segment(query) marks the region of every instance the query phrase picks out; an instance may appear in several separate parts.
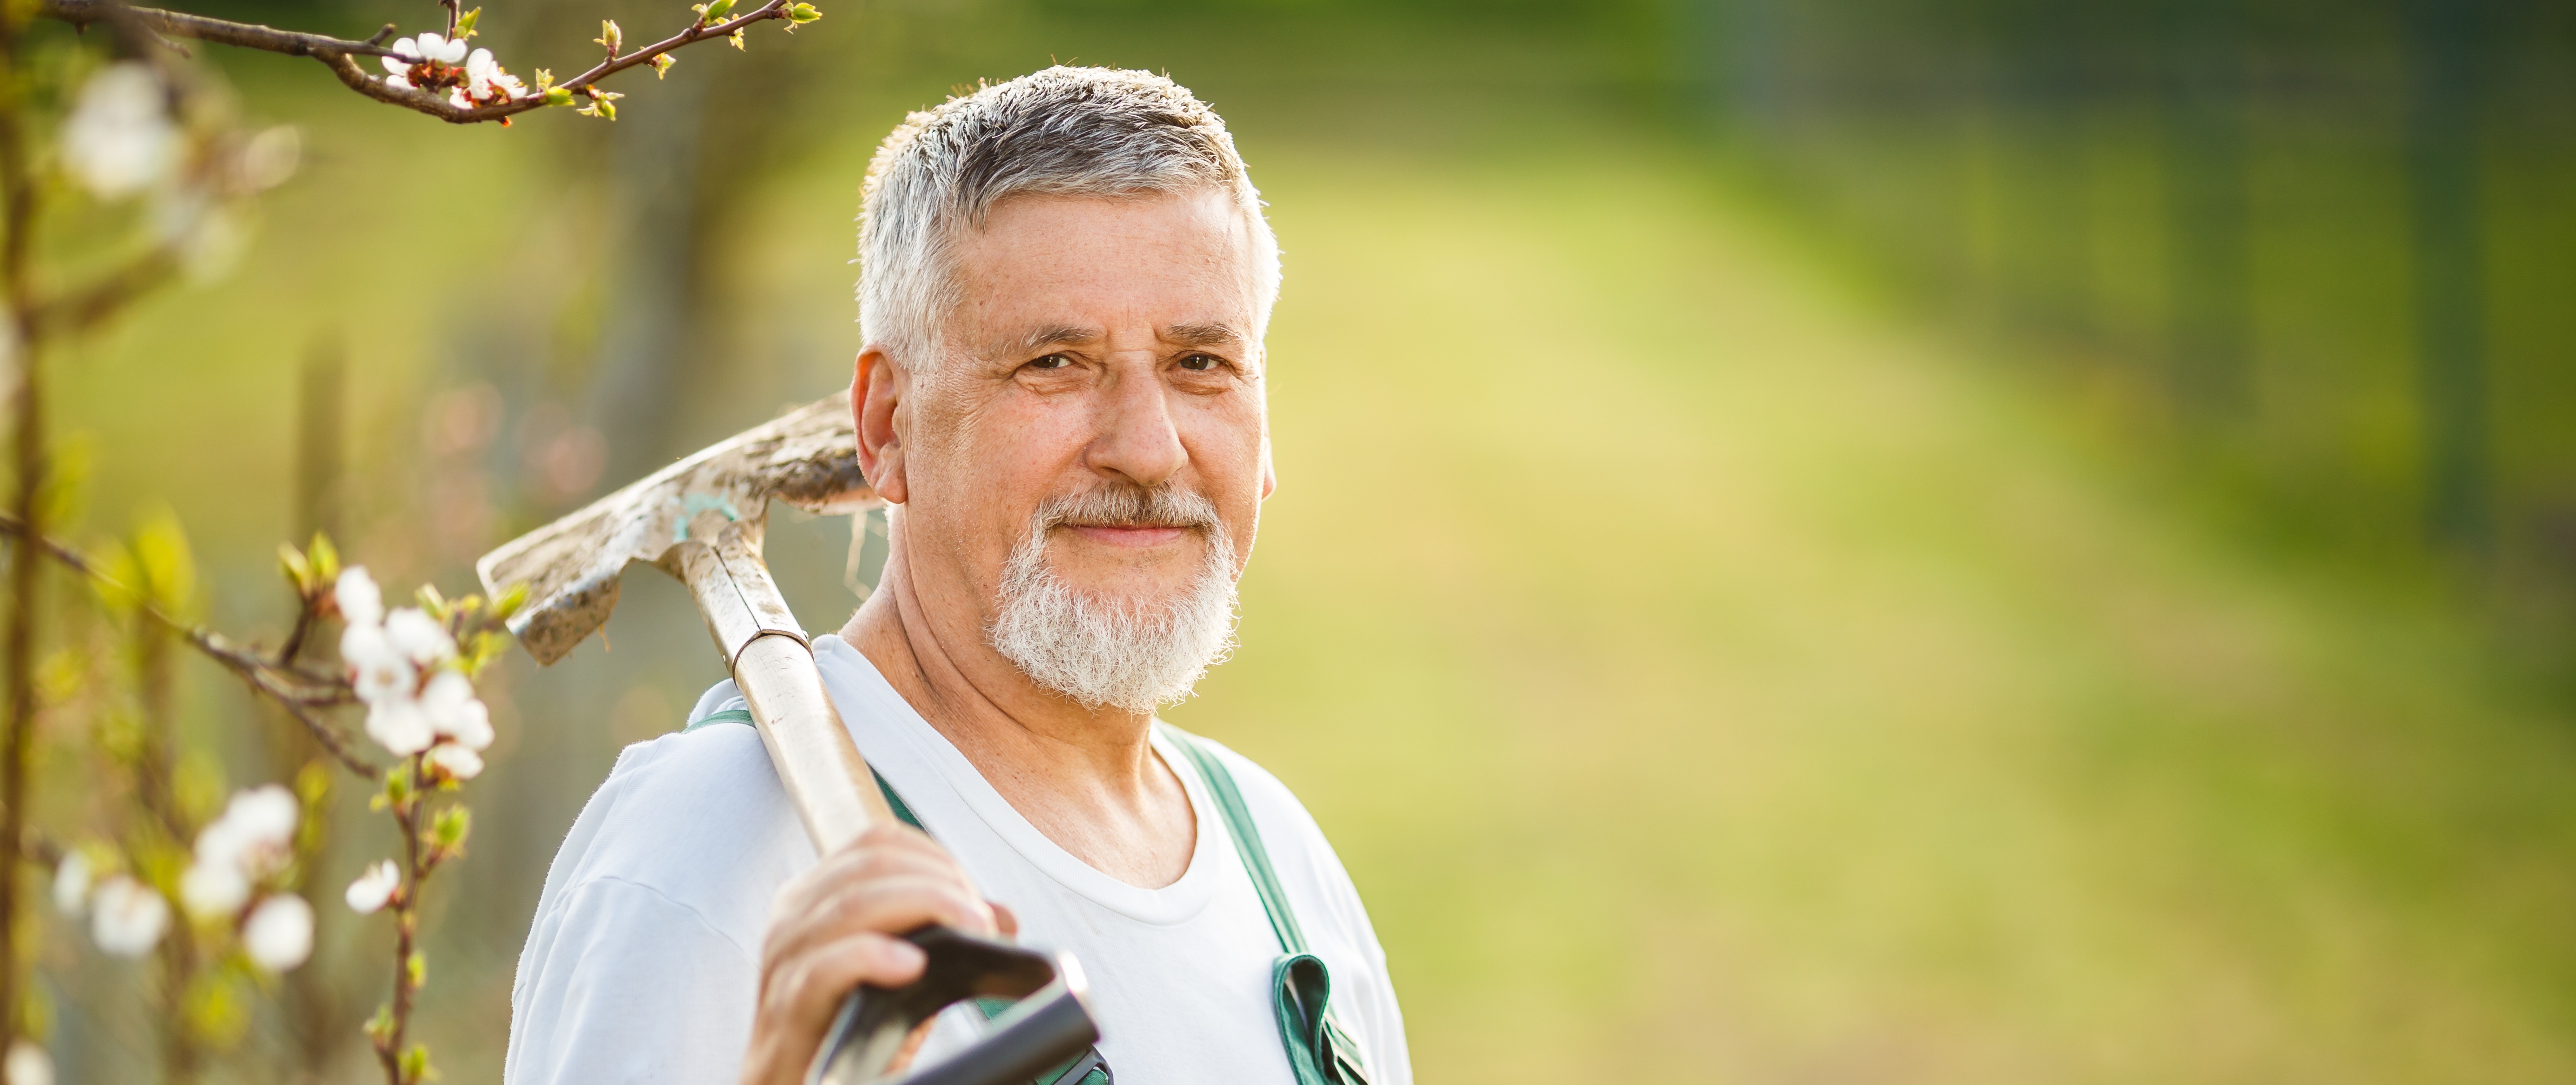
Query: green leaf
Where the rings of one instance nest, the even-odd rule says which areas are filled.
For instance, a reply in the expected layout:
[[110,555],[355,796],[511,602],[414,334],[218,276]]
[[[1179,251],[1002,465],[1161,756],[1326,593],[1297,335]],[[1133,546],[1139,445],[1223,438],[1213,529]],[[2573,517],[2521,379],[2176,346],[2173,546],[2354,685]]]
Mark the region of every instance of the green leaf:
[[281,571],[295,588],[300,596],[312,593],[316,584],[313,570],[304,553],[297,551],[291,544],[281,543],[278,548]]
[[195,570],[192,552],[182,527],[174,514],[163,508],[146,516],[129,544],[142,582],[136,586],[162,610],[184,620],[196,593]]
[[710,0],[703,8],[704,20],[711,23],[723,20],[728,16],[735,6],[735,0]]
[[50,469],[37,496],[37,519],[50,529],[75,522],[86,491],[94,458],[95,443],[85,434],[74,434],[56,443],[50,458]]
[[436,846],[452,850],[462,844],[470,833],[471,821],[470,809],[457,804],[441,811],[433,820],[431,832],[432,841]]
[[404,1082],[419,1082],[428,1079],[432,1074],[430,1066],[428,1049],[422,1044],[415,1044],[400,1056],[401,1075]]
[[561,87],[550,87],[543,92],[547,104],[555,106],[571,105],[573,99],[573,94],[569,89]]
[[527,582],[518,582],[503,591],[491,604],[491,612],[496,619],[505,620],[515,615],[529,600],[531,592]]
[[786,11],[791,22],[796,25],[804,25],[820,19],[821,13],[813,4],[800,2],[789,5]]
[[317,531],[307,552],[313,570],[320,583],[327,584],[335,582],[341,570],[341,559],[328,536]]
[[227,970],[208,970],[197,973],[189,984],[183,997],[181,1017],[185,1030],[218,1051],[231,1047],[241,1039],[250,1024],[250,994],[238,973]]
[[390,1005],[381,1005],[376,1013],[364,1027],[365,1033],[380,1046],[389,1040],[393,1032],[394,1022]]
[[460,40],[472,37],[475,33],[475,26],[479,19],[480,11],[479,7],[465,12],[458,18],[455,29],[455,37]]
[[[410,986],[415,990],[425,987],[427,965],[425,956],[415,951],[408,959],[406,966],[407,975]],[[414,1051],[421,1051],[425,1059],[425,1050],[415,1047]]]
[[387,804],[398,808],[409,801],[415,793],[408,762],[395,767],[386,774],[382,796]]

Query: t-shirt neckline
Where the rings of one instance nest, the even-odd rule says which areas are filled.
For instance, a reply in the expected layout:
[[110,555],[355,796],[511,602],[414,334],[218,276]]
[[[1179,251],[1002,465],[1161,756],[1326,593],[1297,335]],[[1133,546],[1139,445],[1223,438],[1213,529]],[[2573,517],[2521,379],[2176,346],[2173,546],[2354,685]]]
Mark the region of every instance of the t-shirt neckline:
[[[1128,918],[1148,924],[1174,925],[1195,918],[1210,901],[1225,865],[1213,802],[1194,773],[1180,769],[1185,761],[1158,728],[1149,740],[1157,755],[1183,786],[1194,815],[1194,842],[1190,863],[1181,878],[1165,886],[1151,889],[1126,883],[1093,867],[1056,844],[1014,808],[946,737],[926,722],[862,654],[837,635],[814,637],[815,655],[823,673],[874,710],[869,716],[885,722],[893,737],[929,766],[979,820],[1028,862],[1069,891]],[[899,792],[911,781],[891,780]]]

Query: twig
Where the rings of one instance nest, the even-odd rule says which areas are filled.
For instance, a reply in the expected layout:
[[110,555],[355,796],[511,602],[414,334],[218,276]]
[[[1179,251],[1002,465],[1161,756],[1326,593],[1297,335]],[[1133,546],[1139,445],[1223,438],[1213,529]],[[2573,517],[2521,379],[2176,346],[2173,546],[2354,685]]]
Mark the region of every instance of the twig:
[[[39,527],[48,470],[44,408],[44,344],[32,322],[34,290],[29,264],[39,195],[20,106],[32,88],[24,86],[18,18],[0,17],[0,59],[11,77],[0,89],[0,301],[6,304],[7,333],[15,340],[14,432],[10,451],[15,487],[10,500],[19,523]],[[6,732],[0,739],[0,856],[23,852],[31,799],[28,769],[37,708],[34,657],[39,617],[37,558],[31,548],[21,547],[10,555],[5,644],[0,644],[0,676],[5,676]],[[23,879],[15,863],[0,864],[0,1041],[16,1041],[25,987],[18,939],[24,907]]]
[[395,907],[397,934],[393,987],[390,1003],[390,1028],[377,1039],[379,1058],[388,1076],[388,1085],[414,1085],[403,1071],[403,1050],[415,987],[412,960],[421,882],[428,874],[430,864],[424,862],[421,844],[421,817],[429,797],[423,785],[426,756],[417,754],[410,759],[410,788],[402,806],[395,813],[404,835],[404,870]]
[[38,336],[77,336],[103,323],[139,295],[162,284],[178,271],[181,263],[175,242],[157,245],[124,266],[110,272],[85,287],[36,303],[28,318]]
[[[355,41],[152,8],[121,6],[114,0],[38,0],[37,15],[82,26],[119,19],[120,11],[136,26],[160,34],[316,59],[326,65],[347,87],[367,97],[461,124],[499,120],[549,105],[542,93],[472,108],[458,108],[443,97],[425,90],[396,88],[369,74],[357,61],[358,56],[400,56],[381,44],[391,27],[367,41]],[[789,0],[767,0],[741,15],[714,24],[694,24],[661,42],[606,60],[559,86],[582,97],[604,78],[651,61],[655,57],[701,41],[726,37],[756,22],[788,18]],[[454,30],[456,3],[440,0],[450,13],[450,33]]]
[[292,716],[308,730],[327,753],[351,771],[372,781],[381,778],[382,770],[361,758],[351,748],[351,742],[336,729],[313,714],[307,704],[282,692],[264,671],[250,670],[238,672],[255,688],[275,700]]
[[[371,780],[381,778],[382,770],[357,755],[350,740],[310,710],[355,703],[354,695],[341,684],[296,668],[275,663],[259,651],[234,646],[229,640],[202,627],[180,621],[110,575],[66,543],[49,536],[33,536],[34,548],[90,579],[135,598],[137,612],[176,633],[183,641],[242,678],[260,693],[277,702],[313,734],[326,751],[353,772]],[[28,540],[23,521],[14,515],[0,513],[0,533]],[[278,679],[281,674],[294,681],[292,685]]]
[[49,871],[56,869],[66,854],[66,850],[39,830],[29,827],[25,832],[20,858],[27,864],[43,868]]

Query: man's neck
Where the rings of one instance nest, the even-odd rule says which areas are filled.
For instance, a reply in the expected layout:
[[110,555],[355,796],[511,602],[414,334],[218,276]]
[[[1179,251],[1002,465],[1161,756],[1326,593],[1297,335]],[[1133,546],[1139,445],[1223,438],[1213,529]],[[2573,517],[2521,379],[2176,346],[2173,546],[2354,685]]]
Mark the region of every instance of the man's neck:
[[1150,746],[1152,716],[1112,708],[1088,709],[1036,684],[988,644],[978,621],[937,621],[897,546],[874,593],[840,632],[923,718],[953,744],[1016,810],[1051,840],[1089,865],[1123,882],[1150,888],[1168,885],[1186,872],[1195,843],[1194,817],[1179,779]]

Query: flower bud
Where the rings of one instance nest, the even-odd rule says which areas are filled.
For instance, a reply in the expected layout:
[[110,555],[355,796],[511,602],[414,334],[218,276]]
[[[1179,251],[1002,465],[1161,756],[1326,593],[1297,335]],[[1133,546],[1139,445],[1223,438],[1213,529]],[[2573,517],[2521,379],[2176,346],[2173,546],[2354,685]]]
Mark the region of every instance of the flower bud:
[[704,17],[706,21],[712,23],[726,18],[735,6],[735,0],[709,0],[704,9]]
[[813,4],[800,2],[788,5],[787,14],[791,22],[797,25],[804,25],[818,20],[822,15]]
[[603,34],[594,41],[604,46],[610,56],[615,57],[622,49],[622,33],[617,23],[612,19],[603,20]]
[[549,87],[544,92],[544,97],[547,104],[553,106],[572,105],[573,95],[569,89],[562,87]]

